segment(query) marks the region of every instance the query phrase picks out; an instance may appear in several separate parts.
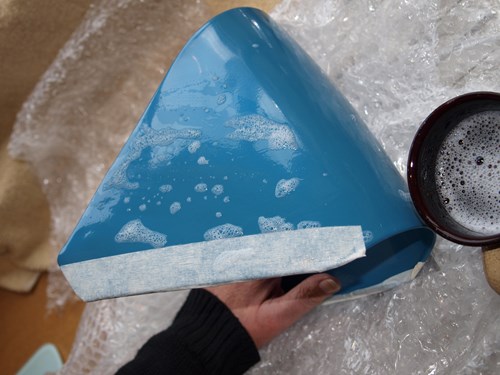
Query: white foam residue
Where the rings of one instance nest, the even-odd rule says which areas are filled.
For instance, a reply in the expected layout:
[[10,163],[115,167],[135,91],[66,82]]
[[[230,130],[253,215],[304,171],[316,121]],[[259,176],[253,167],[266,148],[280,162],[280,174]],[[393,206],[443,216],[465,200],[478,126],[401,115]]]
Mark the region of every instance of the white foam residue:
[[281,198],[287,195],[296,190],[300,182],[299,178],[293,177],[295,178],[287,179],[289,180],[283,179],[279,180],[276,186],[275,190],[275,194],[276,198]]
[[411,196],[409,192],[398,189],[398,193],[401,198],[402,199],[407,202],[411,202],[412,201]]
[[222,213],[220,212],[216,212],[215,216],[218,218],[221,218],[222,217]]
[[122,188],[132,190],[136,189],[140,186],[138,182],[130,182],[127,176],[127,171],[129,164],[134,160],[129,160],[116,167],[116,168],[112,177],[111,175],[109,183],[104,188],[113,188],[111,187]]
[[283,231],[294,230],[294,224],[286,222],[285,218],[279,216],[275,216],[270,218],[268,218],[261,216],[258,219],[258,224],[259,228],[262,233],[276,232]]
[[238,237],[243,235],[243,230],[241,227],[228,223],[222,225],[214,227],[208,230],[204,234],[204,239],[208,241],[210,240],[214,240],[218,239]]
[[215,195],[217,196],[222,194],[224,192],[224,188],[223,185],[219,184],[216,184],[211,188],[211,192]]
[[226,95],[224,94],[220,94],[217,98],[217,104],[220,105],[224,104],[226,101]]
[[209,164],[209,160],[208,160],[203,156],[201,156],[197,161],[198,164],[201,165],[205,165]]
[[229,196],[225,196],[223,199],[224,204],[225,203],[229,203],[230,201],[230,197]]
[[166,193],[172,191],[173,189],[172,185],[168,184],[164,184],[166,185],[162,185],[159,187],[159,191],[163,193]]
[[271,131],[268,140],[270,149],[290,149],[295,150],[298,148],[296,140],[294,135],[290,128],[286,126],[280,126]]
[[437,153],[435,177],[438,196],[443,208],[452,219],[462,226],[474,232],[492,236],[500,232],[500,167],[500,145],[498,132],[500,128],[500,111],[484,111],[471,115],[464,119],[452,129],[442,142],[441,151]]
[[278,123],[259,115],[250,115],[232,118],[226,124],[226,126],[236,129],[226,137],[237,140],[243,140],[251,142],[266,140],[270,149],[277,150],[285,149],[296,150],[299,148],[298,143],[294,134],[290,127],[284,124]]
[[170,206],[170,212],[172,215],[177,213],[181,208],[181,206],[180,202],[173,202]]
[[159,167],[163,165],[171,165],[171,160],[183,150],[187,147],[189,141],[184,139],[175,139],[172,143],[165,146],[152,146],[149,153],[149,160],[147,160],[147,166],[152,169]]
[[207,184],[205,183],[197,183],[199,184],[195,185],[194,190],[199,193],[200,193],[204,192],[208,190]]
[[167,236],[161,233],[153,231],[144,226],[142,222],[138,219],[129,222],[122,227],[115,237],[115,241],[119,243],[147,243],[151,245],[156,248],[163,247],[167,242]]
[[142,204],[138,207],[140,211],[145,211],[147,207],[147,206],[146,204]]
[[196,152],[200,147],[201,146],[201,142],[197,140],[196,140],[191,143],[190,143],[188,147],[188,151],[192,154]]
[[130,197],[125,197],[123,200],[124,203],[127,204],[130,202]]
[[374,236],[372,231],[366,230],[365,229],[362,233],[363,235],[363,239],[365,243],[369,243],[373,240]]
[[[129,165],[140,157],[144,149],[149,147],[157,153],[159,149],[171,146],[177,141],[176,147],[168,152],[167,157],[160,152],[158,156],[152,157],[152,161],[157,159],[162,162],[166,161],[177,155],[179,152],[185,148],[185,141],[190,139],[197,138],[201,135],[201,131],[194,129],[176,129],[169,127],[161,129],[154,129],[146,124],[142,124],[139,132],[136,137],[131,139],[127,145],[128,147],[122,162],[115,168],[115,171],[106,187],[109,188],[115,187],[116,188],[135,189],[139,187],[139,182],[130,182],[127,175],[127,170]],[[157,163],[150,163],[153,168]],[[161,154],[166,157],[160,157]]]
[[297,229],[298,229],[317,228],[322,226],[321,225],[320,222],[316,221],[302,221],[297,224]]

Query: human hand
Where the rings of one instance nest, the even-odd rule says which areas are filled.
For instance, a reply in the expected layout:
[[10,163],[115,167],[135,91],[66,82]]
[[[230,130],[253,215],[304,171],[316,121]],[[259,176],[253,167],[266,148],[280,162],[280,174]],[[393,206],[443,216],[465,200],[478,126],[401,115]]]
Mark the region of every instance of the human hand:
[[252,338],[257,348],[261,348],[334,293],[340,291],[340,284],[338,280],[327,274],[317,274],[307,278],[286,293],[281,289],[281,278],[266,279],[207,288],[206,289],[222,301],[236,316]]

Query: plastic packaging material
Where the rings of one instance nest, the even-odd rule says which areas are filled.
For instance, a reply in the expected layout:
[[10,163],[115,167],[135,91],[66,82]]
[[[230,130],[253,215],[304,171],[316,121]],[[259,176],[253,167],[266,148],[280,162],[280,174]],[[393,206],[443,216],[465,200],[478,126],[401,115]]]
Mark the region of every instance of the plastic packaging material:
[[[312,1],[288,0],[279,5],[272,14],[318,62],[355,107],[382,144],[399,170],[404,174],[408,149],[418,125],[435,107],[449,98],[465,92],[480,90],[500,91],[500,26],[497,0],[381,0],[318,0]],[[159,62],[181,45],[203,17],[203,9],[193,2],[178,1],[129,3],[124,1],[114,1],[94,8],[60,54],[20,113],[11,145],[12,154],[33,162],[43,182],[52,205],[56,242],[60,244],[69,233],[91,194],[164,73]],[[500,299],[487,285],[484,279],[479,250],[455,245],[443,240],[436,245],[432,259],[415,280],[394,290],[361,299],[321,306],[261,351],[262,361],[250,372],[254,374],[384,374],[388,373],[437,374],[491,374],[500,372]],[[68,362],[62,370],[63,374],[97,373],[110,374],[132,357],[147,337],[169,325],[186,293],[165,293],[97,302],[87,306]]]
[[113,374],[125,363],[132,359],[139,348],[154,334],[168,327],[186,298],[187,291],[128,297],[97,302],[88,303],[83,313],[80,326],[69,358],[60,373],[65,374]]
[[63,245],[105,173],[148,103],[171,62],[188,39],[206,20],[205,7],[197,1],[169,1],[165,2],[147,1],[113,0],[101,2],[89,9],[82,23],[59,53],[55,60],[36,87],[18,115],[9,147],[10,153],[33,164],[49,200],[53,221],[53,236],[58,250]]
[[286,0],[278,6],[273,15],[317,62],[356,109],[382,144],[402,174],[406,174],[407,155],[414,134],[419,125],[434,108],[448,99],[466,92],[484,90],[498,91],[500,87],[499,74],[500,49],[498,48],[500,28],[498,2],[494,0],[481,0],[457,1],[453,0],[381,1],[365,0],[351,1],[347,0],[303,2],[299,0]]
[[[70,234],[99,183],[139,118],[171,62],[188,39],[207,19],[206,9],[198,0],[157,2],[149,1],[112,0],[99,2],[88,11],[83,22],[73,34],[39,82],[19,114],[9,146],[12,156],[28,161],[34,166],[50,205],[52,216],[52,237],[55,249],[59,250]],[[49,307],[58,307],[75,297],[64,278],[58,272],[50,276],[48,285]],[[57,269],[55,252],[53,271]]]
[[414,281],[392,291],[348,302],[322,306],[277,339],[261,352],[262,360],[251,373],[256,374],[299,374],[303,373],[320,374],[492,374],[498,372],[500,347],[499,316],[495,313],[500,307],[500,301],[497,295],[489,289],[483,276],[480,251],[454,246],[443,240],[436,248],[436,253],[443,251],[443,255],[437,254],[436,262],[429,262]]

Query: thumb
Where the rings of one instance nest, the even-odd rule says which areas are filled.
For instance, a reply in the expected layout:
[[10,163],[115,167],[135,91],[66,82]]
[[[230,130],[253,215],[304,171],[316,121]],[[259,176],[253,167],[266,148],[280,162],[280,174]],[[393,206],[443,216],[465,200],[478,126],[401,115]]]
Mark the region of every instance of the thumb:
[[340,290],[340,282],[333,277],[327,274],[317,274],[307,278],[297,285],[287,293],[280,297],[274,300],[275,304],[274,307],[277,319],[283,325],[285,329],[290,326],[321,303],[327,298]]

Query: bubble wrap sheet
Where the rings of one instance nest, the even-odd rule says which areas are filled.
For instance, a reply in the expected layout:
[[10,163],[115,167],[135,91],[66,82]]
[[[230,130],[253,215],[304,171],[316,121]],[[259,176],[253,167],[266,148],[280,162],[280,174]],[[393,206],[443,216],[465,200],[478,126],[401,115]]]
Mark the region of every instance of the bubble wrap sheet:
[[[403,175],[408,150],[418,125],[437,105],[458,94],[479,90],[500,91],[500,6],[498,0],[335,0],[285,0],[271,13],[314,58],[360,113]],[[21,111],[10,146],[11,154],[34,163],[50,201],[54,219],[54,242],[59,245],[66,239],[105,171],[138,118],[165,71],[166,64],[188,37],[207,17],[204,5],[194,1],[172,1],[166,2],[113,0],[97,4],[62,50]],[[489,374],[500,373],[500,298],[488,288],[483,276],[480,249],[458,246],[440,239],[433,252],[433,258],[414,281],[382,294],[318,308],[261,351],[262,361],[249,372],[255,374]],[[86,307],[70,358],[61,374],[110,374],[135,355],[138,348],[154,333],[168,326],[186,296],[186,291],[124,298],[90,303]],[[59,277],[51,280],[51,299],[62,304],[68,294]]]

